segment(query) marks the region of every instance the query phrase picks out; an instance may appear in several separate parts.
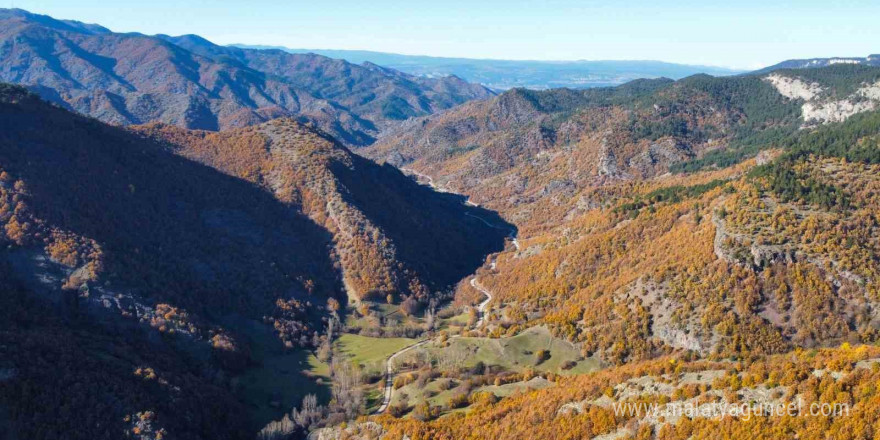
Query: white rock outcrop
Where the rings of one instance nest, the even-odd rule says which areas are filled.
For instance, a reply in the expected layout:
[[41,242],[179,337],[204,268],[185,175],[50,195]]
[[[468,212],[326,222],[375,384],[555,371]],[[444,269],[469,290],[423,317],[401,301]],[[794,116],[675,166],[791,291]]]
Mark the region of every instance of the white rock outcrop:
[[876,101],[862,101],[854,102],[850,100],[839,100],[829,102],[817,103],[807,102],[802,107],[802,116],[807,126],[838,122],[842,122],[856,114],[873,110],[877,107]]
[[791,99],[801,99],[806,101],[810,101],[820,94],[823,90],[818,83],[808,83],[798,78],[787,77],[777,74],[772,74],[764,79],[773,85],[780,94]]
[[856,114],[875,110],[880,108],[880,81],[862,87],[845,99],[822,99],[824,90],[819,83],[811,83],[796,77],[790,77],[774,73],[763,79],[773,85],[780,94],[790,99],[795,99],[804,101],[801,109],[805,127],[844,121]]
[[873,100],[880,101],[880,81],[877,81],[875,84],[869,85],[863,87],[858,90],[857,94],[863,97]]

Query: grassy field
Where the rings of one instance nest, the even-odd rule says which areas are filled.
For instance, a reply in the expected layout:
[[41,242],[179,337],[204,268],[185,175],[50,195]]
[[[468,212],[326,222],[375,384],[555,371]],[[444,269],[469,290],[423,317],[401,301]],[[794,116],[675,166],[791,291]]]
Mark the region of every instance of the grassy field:
[[[479,362],[489,365],[498,365],[512,371],[521,371],[528,367],[540,372],[550,372],[567,375],[588,373],[600,369],[602,364],[595,358],[582,359],[579,349],[569,342],[552,336],[546,328],[536,326],[510,338],[497,339],[485,338],[456,338],[449,341],[449,347],[427,346],[426,350],[435,358],[450,356],[463,359],[463,366],[471,366]],[[539,364],[536,363],[536,353],[541,350],[549,350],[550,358]],[[576,362],[574,368],[565,370],[560,367],[567,361]]]
[[457,334],[468,328],[468,325],[470,316],[466,313],[461,313],[450,317],[438,320],[438,330],[444,330],[451,334]]
[[[294,406],[298,406],[306,394],[315,393],[323,404],[329,400],[329,366],[320,362],[307,350],[286,350],[279,344],[263,342],[253,344],[253,355],[260,365],[235,378],[256,424],[279,419]],[[416,350],[424,350],[433,358],[453,357],[461,360],[460,366],[472,366],[479,362],[489,365],[498,365],[509,371],[522,371],[529,368],[539,372],[550,372],[562,374],[581,374],[597,370],[602,366],[593,358],[581,359],[579,350],[569,342],[553,337],[546,328],[539,327],[527,330],[513,337],[500,339],[480,338],[452,338],[445,347],[432,343]],[[385,361],[395,352],[418,341],[410,338],[376,338],[344,333],[333,344],[335,356],[346,358],[368,370],[381,373]],[[421,390],[410,384],[395,392],[395,402],[406,396],[411,403],[427,400],[433,405],[444,405],[455,392],[440,390],[438,381],[431,381]],[[534,379],[528,382],[483,387],[478,390],[494,392],[499,397],[507,396],[518,389],[535,388],[550,386],[546,381]],[[382,381],[364,386],[367,407],[375,407],[380,403]],[[254,325],[247,337],[253,341],[276,341],[266,334],[272,330],[262,325]],[[442,325],[453,326],[468,318],[464,314],[447,319]],[[547,349],[551,357],[537,364],[536,352]],[[576,362],[575,367],[567,370],[560,368],[565,361]]]
[[[418,351],[424,351],[432,359],[460,359],[459,367],[469,367],[481,362],[486,365],[500,366],[509,371],[521,372],[526,369],[531,369],[537,372],[549,372],[566,375],[587,373],[598,370],[602,367],[600,361],[594,358],[583,359],[578,348],[569,342],[553,337],[546,328],[536,326],[513,337],[500,339],[482,338],[455,338],[448,340],[448,346],[431,343],[413,351],[412,356],[416,356]],[[394,391],[393,404],[405,400],[411,405],[426,401],[433,406],[443,406],[459,391],[455,389],[441,390],[440,383],[448,379],[438,379],[427,383],[423,388],[419,388],[414,382]],[[482,386],[471,392],[488,391],[499,397],[506,397],[518,390],[539,389],[554,385],[543,378],[537,377],[525,382],[516,382],[497,386],[493,385]],[[541,350],[547,350],[551,357],[538,364],[536,353]],[[562,369],[562,365],[567,361],[574,362],[575,366],[569,369]],[[457,386],[459,380],[455,379],[453,383]],[[455,411],[467,411],[466,407]]]
[[355,363],[365,366],[374,366],[383,362],[393,353],[407,346],[418,342],[414,339],[404,338],[376,338],[350,334],[344,334],[337,339],[334,344],[334,348],[335,352],[347,357]]
[[456,392],[452,389],[443,391],[439,389],[439,381],[434,380],[426,384],[424,388],[420,389],[414,384],[407,385],[395,390],[392,400],[393,405],[405,399],[411,404],[409,405],[427,400],[433,406],[439,406],[445,404],[453,395]]
[[255,426],[261,427],[270,421],[279,419],[294,407],[298,407],[307,393],[317,395],[320,403],[326,403],[330,397],[330,388],[329,367],[316,359],[309,351],[302,349],[285,349],[277,338],[272,335],[272,328],[255,322],[247,331],[247,336],[252,342],[252,354],[258,365],[248,369],[242,374],[234,378],[250,411],[251,418]]
[[[367,371],[382,374],[384,370],[384,363],[394,352],[418,342],[414,339],[404,338],[378,338],[349,334],[343,334],[334,342],[334,350],[337,356],[343,356],[360,365]],[[383,397],[382,392],[384,382],[380,380],[376,383],[364,385],[365,406],[368,412],[372,411],[380,405]]]

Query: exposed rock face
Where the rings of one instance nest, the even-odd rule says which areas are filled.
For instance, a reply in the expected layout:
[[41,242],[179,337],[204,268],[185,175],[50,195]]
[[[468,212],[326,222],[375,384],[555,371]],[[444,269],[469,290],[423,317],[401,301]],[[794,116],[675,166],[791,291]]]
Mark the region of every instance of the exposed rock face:
[[749,250],[753,258],[753,265],[756,267],[766,267],[774,264],[781,263],[792,264],[797,260],[795,251],[785,246],[777,245],[752,245]]
[[877,104],[873,101],[864,101],[854,102],[850,100],[841,100],[822,103],[805,103],[802,108],[802,114],[805,122],[805,126],[818,125],[837,122],[842,122],[856,114],[874,110]]
[[812,69],[842,64],[851,65],[855,65],[876,66],[880,65],[880,56],[873,54],[866,57],[844,57],[822,58],[791,60],[787,60],[772,66],[767,67],[754,73],[761,73],[770,72],[782,69]]
[[657,142],[651,143],[646,150],[632,157],[629,161],[629,166],[640,173],[643,176],[647,176],[656,171],[658,167],[665,168],[672,164],[679,163],[694,157],[694,154],[688,146],[672,138],[668,138]]
[[761,151],[756,157],[756,164],[760,166],[760,165],[764,165],[770,163],[773,159],[773,155],[769,152],[765,150],[766,151]]
[[859,89],[858,94],[866,98],[873,100],[880,100],[880,81],[878,81],[872,85],[868,85]]
[[713,243],[713,247],[714,253],[718,259],[730,262],[736,261],[736,259],[730,251],[725,245],[727,238],[727,233],[724,226],[724,221],[715,214],[713,214],[712,220],[715,227],[715,237]]
[[778,74],[771,74],[763,79],[773,85],[780,94],[789,98],[805,101],[802,106],[802,116],[805,127],[845,121],[853,115],[874,110],[880,105],[880,82],[863,86],[850,96],[843,99],[836,99],[822,98],[827,94],[820,84],[813,82],[809,82],[797,77],[791,77]]
[[601,176],[605,176],[613,178],[628,178],[629,176],[619,168],[617,159],[614,151],[609,144],[607,136],[602,139],[599,155],[598,166],[598,174]]
[[652,330],[655,336],[666,344],[672,347],[703,353],[708,351],[697,337],[692,334],[689,334],[686,330],[673,328],[667,325],[662,325],[654,324]]
[[811,100],[823,91],[822,87],[817,83],[809,83],[797,78],[788,77],[777,74],[772,74],[764,79],[772,84],[782,95],[792,99],[801,99],[807,101]]
[[700,334],[699,323],[691,319],[681,320],[673,319],[674,312],[682,306],[667,295],[667,286],[644,280],[639,278],[628,290],[625,294],[627,299],[633,296],[647,309],[651,316],[651,334],[665,345],[706,354],[712,350],[718,341],[712,335],[708,334]]
[[798,258],[796,250],[788,246],[774,245],[742,244],[742,238],[737,234],[727,230],[724,220],[713,214],[713,222],[715,226],[714,253],[721,260],[749,267],[760,268],[769,266],[778,263],[785,263],[790,264],[796,262]]

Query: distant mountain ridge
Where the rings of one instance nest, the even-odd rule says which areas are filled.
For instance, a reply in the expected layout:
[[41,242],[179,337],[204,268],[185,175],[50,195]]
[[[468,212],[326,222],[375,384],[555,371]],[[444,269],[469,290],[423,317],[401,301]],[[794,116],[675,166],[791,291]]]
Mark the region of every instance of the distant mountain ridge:
[[0,80],[23,85],[47,99],[84,114],[115,124],[167,123],[187,128],[214,130],[247,126],[283,116],[295,117],[304,122],[311,121],[349,146],[369,145],[382,132],[399,121],[449,108],[469,100],[491,97],[493,93],[484,87],[467,83],[459,78],[421,78],[382,68],[356,65],[316,55],[296,55],[278,51],[262,51],[221,47],[195,35],[177,37],[114,33],[101,26],[61,20],[16,9],[2,9],[0,13]]
[[238,44],[231,47],[261,49],[275,49],[297,54],[314,54],[343,59],[356,64],[370,63],[391,68],[413,75],[425,77],[439,77],[452,75],[499,90],[521,87],[533,89],[542,89],[566,87],[571,88],[586,88],[619,85],[632,80],[644,78],[650,79],[664,77],[678,79],[698,73],[704,73],[719,76],[738,74],[743,71],[718,67],[680,64],[649,60],[607,60],[541,61],[478,59],[423,56],[359,50],[307,49],[296,49],[274,46],[244,45]]
[[865,57],[840,57],[820,58],[798,59],[787,60],[759,70],[753,73],[763,73],[781,69],[794,69],[817,68],[841,64],[846,64],[874,66],[880,66],[880,54],[875,54]]

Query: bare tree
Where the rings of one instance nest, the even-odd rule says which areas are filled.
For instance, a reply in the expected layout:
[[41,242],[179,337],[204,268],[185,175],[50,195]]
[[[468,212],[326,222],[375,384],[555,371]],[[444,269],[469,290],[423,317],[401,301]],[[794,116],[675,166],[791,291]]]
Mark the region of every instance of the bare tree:
[[280,421],[272,421],[259,432],[257,436],[258,440],[285,440],[291,437],[297,431],[297,426],[290,418],[286,413]]
[[362,381],[360,369],[348,361],[342,361],[334,359],[331,364],[331,371],[333,378],[332,392],[334,404],[334,409],[345,414],[346,418],[350,420],[355,418],[362,412],[363,402],[363,397],[361,387]]
[[294,408],[292,412],[293,420],[300,426],[307,430],[312,426],[318,424],[323,419],[324,413],[324,408],[318,405],[316,395],[312,394],[309,394],[304,397],[300,411]]
[[453,346],[443,350],[441,354],[432,356],[432,359],[440,371],[457,371],[463,364],[467,357],[467,355],[465,351],[459,348]]
[[426,331],[431,331],[435,329],[436,323],[436,304],[433,299],[429,304],[429,305],[425,312],[425,323]]

